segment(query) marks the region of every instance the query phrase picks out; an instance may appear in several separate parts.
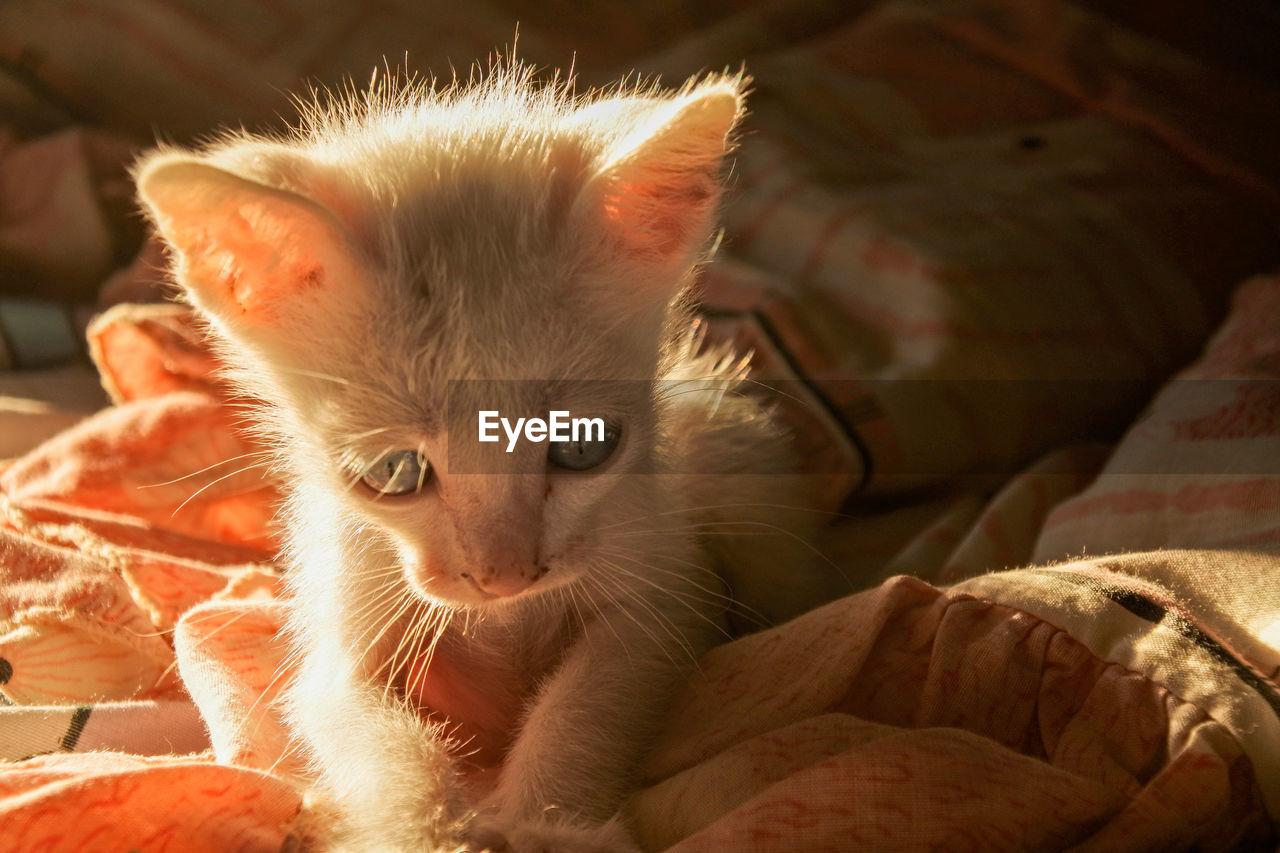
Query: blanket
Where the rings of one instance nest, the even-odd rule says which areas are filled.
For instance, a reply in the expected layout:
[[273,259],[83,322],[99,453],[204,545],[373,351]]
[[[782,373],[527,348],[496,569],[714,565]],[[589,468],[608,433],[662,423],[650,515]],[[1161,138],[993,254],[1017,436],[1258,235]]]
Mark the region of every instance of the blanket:
[[[1280,565],[1280,471],[1177,475],[1146,482],[1134,496],[1134,455],[1210,454],[1245,460],[1258,440],[1275,441],[1280,337],[1259,319],[1280,310],[1280,276],[1250,281],[1238,293],[1235,312],[1199,363],[1165,389],[1085,490],[1081,473],[1100,460],[1089,448],[1056,452],[1004,486],[958,541],[947,513],[904,558],[919,574],[943,576],[986,567],[1001,546],[1041,560],[1039,567],[975,576],[946,588],[901,575],[779,627],[724,645],[707,656],[673,709],[626,815],[647,850],[934,848],[1224,849],[1272,838],[1280,799],[1280,595],[1271,581]],[[271,555],[271,488],[256,474],[255,453],[210,372],[183,307],[128,306],[107,313],[92,326],[93,351],[120,403],[7,466],[0,478],[5,581],[0,591],[5,708],[0,710],[0,751],[16,764],[0,775],[0,839],[12,850],[140,849],[278,850],[307,840],[297,762],[274,701],[289,676],[281,638],[283,591]],[[1178,549],[1061,561],[1066,529],[1086,523],[1099,553],[1127,528],[1134,539],[1176,525]],[[1002,531],[1025,529],[1029,515],[1042,532],[1036,542],[1012,542]],[[1207,380],[1223,386],[1208,396],[1187,385]],[[141,380],[122,392],[116,371]],[[1233,508],[1229,527],[1219,518],[1224,501]]]
[[[388,0],[356,15],[343,3],[53,2],[0,5],[0,91],[9,125],[0,140],[0,485],[0,850],[298,851],[314,841],[295,754],[274,701],[286,683],[275,485],[186,308],[166,303],[162,254],[130,212],[126,162],[155,129],[181,140],[221,123],[269,123],[305,76],[331,85],[409,49],[421,65],[466,64],[509,39],[518,16],[523,56],[563,66],[578,47],[582,79],[603,82],[632,67],[672,79],[745,59],[755,81],[720,253],[699,281],[699,309],[710,334],[754,353],[752,379],[776,398],[834,508],[817,549],[858,590],[792,622],[724,644],[705,657],[669,712],[623,816],[645,850],[947,849],[1216,850],[1275,848],[1280,838],[1280,339],[1274,319],[1280,312],[1280,177],[1269,140],[1280,99],[1274,89],[1141,37],[1073,3],[1005,0],[705,3],[673,16],[668,3],[549,6],[494,2],[426,14],[418,2]],[[82,344],[92,366],[29,371]],[[58,349],[23,319],[39,314],[59,333]]]

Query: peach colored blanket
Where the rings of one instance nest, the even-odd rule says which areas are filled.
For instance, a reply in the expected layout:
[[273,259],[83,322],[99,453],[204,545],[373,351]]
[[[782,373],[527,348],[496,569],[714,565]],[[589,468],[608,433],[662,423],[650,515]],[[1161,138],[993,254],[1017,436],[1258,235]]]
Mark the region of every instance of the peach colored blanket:
[[[1279,477],[1222,475],[1217,483],[1126,482],[1120,470],[1077,494],[1099,454],[1068,449],[1014,480],[969,523],[956,523],[968,505],[958,504],[906,550],[920,575],[977,576],[947,589],[901,575],[782,627],[725,645],[708,655],[669,718],[627,816],[646,848],[655,850],[962,849],[1214,850],[1273,841],[1280,807],[1280,702],[1276,687],[1280,598],[1276,593]],[[0,848],[8,850],[282,850],[297,845],[302,802],[273,700],[281,681],[279,577],[270,561],[272,489],[255,469],[255,448],[242,434],[181,307],[127,305],[105,314],[91,330],[94,356],[118,404],[11,463],[0,473],[0,689],[11,704],[0,712],[0,808]],[[1274,386],[1280,340],[1259,318],[1280,311],[1280,278],[1250,281],[1237,295],[1237,311],[1190,376],[1223,382],[1219,396],[1190,395],[1173,382],[1111,460],[1146,454],[1240,451],[1278,440]],[[1063,533],[1093,517],[1104,539],[1175,523],[1186,551],[1158,551],[1055,564]],[[1033,553],[1041,568],[984,575],[993,543]]]

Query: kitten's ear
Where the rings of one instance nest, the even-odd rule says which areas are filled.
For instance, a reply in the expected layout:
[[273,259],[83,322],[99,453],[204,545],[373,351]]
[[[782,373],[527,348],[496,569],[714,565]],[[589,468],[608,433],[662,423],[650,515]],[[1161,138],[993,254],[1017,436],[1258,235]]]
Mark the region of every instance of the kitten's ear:
[[651,112],[642,123],[619,141],[592,183],[601,187],[599,199],[611,231],[634,259],[672,268],[686,267],[705,243],[722,189],[721,172],[733,130],[743,113],[742,78],[717,78],[694,87]]
[[250,332],[275,328],[297,316],[305,304],[349,290],[360,276],[348,232],[329,210],[303,196],[253,182],[201,162],[161,155],[143,163],[137,175],[138,191],[160,233],[177,253],[177,278],[193,304],[233,331]]

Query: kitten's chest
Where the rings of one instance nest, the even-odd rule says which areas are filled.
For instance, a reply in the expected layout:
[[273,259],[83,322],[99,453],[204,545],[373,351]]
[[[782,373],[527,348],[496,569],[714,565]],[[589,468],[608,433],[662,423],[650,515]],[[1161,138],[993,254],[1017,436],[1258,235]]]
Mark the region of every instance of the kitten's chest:
[[565,625],[530,626],[516,631],[477,631],[469,636],[455,630],[447,630],[431,654],[420,653],[398,681],[403,694],[424,716],[447,725],[469,763],[488,768],[500,764],[516,732],[526,704],[542,680],[556,668],[575,636]]

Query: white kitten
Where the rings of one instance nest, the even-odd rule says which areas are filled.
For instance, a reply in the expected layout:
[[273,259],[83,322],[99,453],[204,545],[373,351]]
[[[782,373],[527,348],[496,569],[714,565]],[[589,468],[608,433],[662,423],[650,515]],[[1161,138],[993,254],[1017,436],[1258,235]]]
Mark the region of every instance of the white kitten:
[[[777,432],[757,404],[733,390],[740,366],[725,353],[698,354],[683,299],[712,230],[726,151],[744,106],[741,77],[712,76],[671,93],[639,88],[575,100],[563,86],[535,87],[518,67],[493,73],[484,83],[442,91],[382,84],[368,94],[311,110],[302,129],[284,138],[233,135],[199,151],[163,150],[146,155],[136,169],[141,199],[173,252],[175,277],[206,321],[234,382],[250,397],[286,488],[291,630],[298,665],[287,714],[314,767],[318,807],[334,813],[330,846],[358,850],[502,849],[567,851],[631,849],[615,815],[668,696],[721,629],[721,564],[759,581],[760,572],[793,566],[790,537],[699,536],[728,521],[772,529],[795,483],[767,471],[789,466]],[[477,413],[483,408],[514,420],[560,410],[606,422],[609,434],[592,442],[477,441]],[[776,599],[804,598],[803,584],[785,579]],[[500,764],[496,782],[469,770]]]

